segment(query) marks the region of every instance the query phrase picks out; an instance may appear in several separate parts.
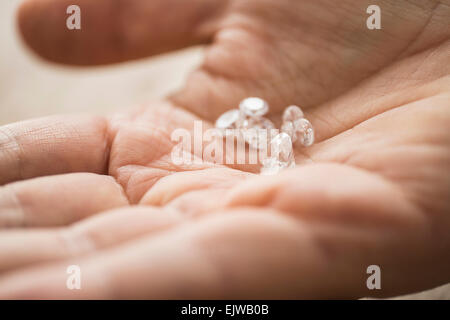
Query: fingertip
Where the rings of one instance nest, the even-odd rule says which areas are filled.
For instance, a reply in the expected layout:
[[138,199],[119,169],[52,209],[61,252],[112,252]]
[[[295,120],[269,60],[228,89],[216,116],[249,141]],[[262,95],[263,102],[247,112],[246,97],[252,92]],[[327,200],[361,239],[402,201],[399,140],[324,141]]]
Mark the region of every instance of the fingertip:
[[36,17],[30,16],[30,12],[32,12],[35,5],[32,1],[26,1],[21,3],[18,7],[16,14],[16,26],[18,33],[20,37],[27,46],[34,51],[35,41],[31,41],[35,38],[33,37],[32,32],[37,24]]

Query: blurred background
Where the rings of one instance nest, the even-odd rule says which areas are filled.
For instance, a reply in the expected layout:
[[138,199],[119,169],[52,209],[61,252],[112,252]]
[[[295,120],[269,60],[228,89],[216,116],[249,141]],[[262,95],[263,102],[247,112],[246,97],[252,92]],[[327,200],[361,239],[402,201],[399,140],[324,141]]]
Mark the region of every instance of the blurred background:
[[[105,113],[166,95],[180,87],[188,74],[201,62],[202,54],[202,48],[194,48],[167,55],[163,55],[150,59],[107,67],[85,68],[64,67],[48,63],[40,60],[24,46],[19,37],[15,25],[15,13],[20,0],[0,0],[0,125],[31,118],[54,114],[69,113]],[[450,284],[436,289],[411,295],[400,297],[410,299],[450,299]]]

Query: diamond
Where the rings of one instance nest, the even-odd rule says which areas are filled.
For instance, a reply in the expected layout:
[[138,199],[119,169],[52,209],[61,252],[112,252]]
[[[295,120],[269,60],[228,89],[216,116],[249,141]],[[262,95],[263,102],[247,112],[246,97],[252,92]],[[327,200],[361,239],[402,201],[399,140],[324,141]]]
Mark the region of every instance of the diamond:
[[292,106],[287,107],[284,112],[282,117],[283,123],[291,121],[289,122],[291,122],[295,121],[304,117],[304,114],[300,107],[294,105],[290,105]]
[[303,118],[294,121],[295,133],[296,137],[297,135],[297,139],[296,144],[301,144],[302,146],[307,147],[313,144],[314,142],[314,130],[311,124],[307,119]]
[[271,156],[276,158],[277,159],[282,162],[289,162],[293,160],[293,152],[292,141],[290,137],[287,133],[281,132],[273,138],[270,145],[271,149]]
[[285,169],[294,167],[295,165],[295,161],[285,162],[280,161],[274,157],[270,157],[263,160],[262,161],[261,175],[272,175],[277,174],[281,171]]
[[281,131],[288,134],[290,136],[293,143],[297,140],[297,136],[295,133],[295,129],[294,125],[292,121],[287,121],[285,122],[284,122],[281,128]]
[[282,170],[284,169],[282,163],[275,158],[274,157],[270,157],[268,158],[263,160],[262,163],[262,167],[260,173],[262,175],[273,175],[278,173]]
[[267,149],[268,143],[268,139],[270,135],[271,131],[274,127],[274,124],[268,119],[262,117],[257,119],[253,118],[247,119],[241,124],[246,126],[242,130],[242,134],[245,140],[252,148],[257,149]]
[[251,97],[245,99],[240,102],[239,109],[246,115],[252,117],[260,117],[264,115],[269,111],[269,107],[268,103],[264,100],[260,98],[255,97]]
[[[245,140],[251,148],[261,150],[270,151],[270,156],[261,161],[262,167],[261,174],[266,175],[275,174],[286,168],[290,168],[295,166],[295,158],[293,148],[293,143],[308,147],[314,143],[314,130],[310,122],[306,119],[300,107],[293,105],[289,106],[283,113],[281,131],[274,130],[275,126],[270,120],[263,116],[269,112],[269,107],[267,102],[260,98],[255,97],[251,97],[243,100],[240,104],[238,109],[229,110],[220,116],[215,123],[216,127],[224,133],[229,132],[235,136],[238,131],[237,137]],[[270,141],[270,148],[268,148],[268,141]]]
[[223,114],[216,120],[215,127],[221,129],[232,129],[236,128],[238,121],[240,118],[240,114],[239,110],[235,109],[233,109],[228,111]]

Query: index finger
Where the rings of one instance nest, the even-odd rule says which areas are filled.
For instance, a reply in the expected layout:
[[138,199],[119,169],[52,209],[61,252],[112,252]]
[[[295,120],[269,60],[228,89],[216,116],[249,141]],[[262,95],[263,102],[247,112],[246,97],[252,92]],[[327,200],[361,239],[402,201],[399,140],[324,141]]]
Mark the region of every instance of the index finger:
[[[150,1],[132,0],[98,0],[94,1],[86,0],[28,0],[21,6],[18,16],[18,26],[27,44],[43,58],[57,62],[78,65],[94,65],[111,63],[140,58],[181,48],[188,46],[207,42],[213,33],[213,22],[217,13],[221,11],[227,1],[219,0],[154,0]],[[69,30],[66,23],[70,15],[67,11],[68,7],[75,4],[80,8],[79,20],[81,29]]]
[[79,116],[56,116],[14,123],[0,127],[0,185],[15,181],[46,175],[74,172],[106,173],[108,164],[110,143],[107,119],[101,117]]

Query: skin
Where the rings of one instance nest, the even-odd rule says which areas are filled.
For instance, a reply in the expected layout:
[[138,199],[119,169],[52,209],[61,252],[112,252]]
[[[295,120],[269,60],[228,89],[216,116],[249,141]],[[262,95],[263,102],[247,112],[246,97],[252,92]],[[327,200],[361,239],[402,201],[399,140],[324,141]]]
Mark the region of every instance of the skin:
[[[191,74],[183,90],[161,101],[156,101],[106,117],[90,116],[61,116],[22,122],[0,127],[0,298],[354,298],[371,295],[390,296],[433,287],[450,281],[450,132],[450,47],[450,1],[377,1],[382,10],[382,30],[367,30],[365,22],[370,1],[327,1],[267,0],[125,1],[78,1],[82,10],[82,31],[72,32],[65,29],[67,0],[29,0],[21,6],[17,20],[24,39],[32,49],[47,60],[76,65],[106,64],[139,58],[197,44],[207,44],[203,65]],[[297,166],[276,176],[258,176],[254,166],[227,166],[210,163],[176,166],[171,163],[171,132],[178,128],[192,129],[194,119],[203,119],[206,126],[246,96],[261,96],[271,103],[271,117],[276,121],[287,104],[301,105],[316,130],[316,144],[306,149],[296,149]],[[66,290],[66,268],[73,263],[82,269],[82,290]],[[382,290],[371,291],[366,288],[367,266],[374,264],[381,266]]]

